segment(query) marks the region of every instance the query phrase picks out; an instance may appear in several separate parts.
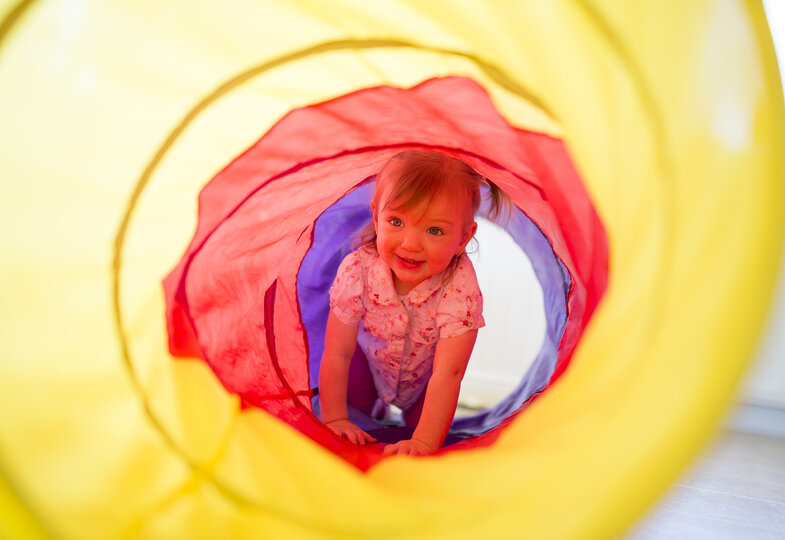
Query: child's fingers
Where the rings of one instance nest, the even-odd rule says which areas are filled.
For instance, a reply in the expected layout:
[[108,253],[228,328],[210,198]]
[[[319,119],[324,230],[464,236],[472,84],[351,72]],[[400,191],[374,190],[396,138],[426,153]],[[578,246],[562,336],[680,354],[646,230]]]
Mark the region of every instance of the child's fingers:
[[360,444],[358,437],[356,432],[352,430],[348,430],[343,433],[344,437],[348,440],[354,444]]
[[354,444],[360,445],[364,445],[368,443],[375,443],[377,440],[349,421],[343,420],[328,422],[326,425],[330,430],[338,436]]
[[422,443],[417,443],[412,440],[408,440],[385,446],[383,451],[383,455],[389,455],[393,454],[404,455],[426,455],[434,452],[432,450]]
[[360,445],[364,445],[368,443],[375,443],[377,440],[361,429],[348,421],[335,421],[326,424],[329,429],[338,436],[354,444]]
[[371,436],[363,430],[357,430],[356,434],[358,438],[358,444],[364,445],[368,443],[375,443],[376,439]]
[[351,442],[355,444],[362,445],[372,442],[376,442],[376,440],[362,430],[358,429],[354,429],[356,430],[347,431],[347,439]]
[[399,443],[394,444],[386,446],[383,451],[383,455],[404,454],[409,454],[408,449]]

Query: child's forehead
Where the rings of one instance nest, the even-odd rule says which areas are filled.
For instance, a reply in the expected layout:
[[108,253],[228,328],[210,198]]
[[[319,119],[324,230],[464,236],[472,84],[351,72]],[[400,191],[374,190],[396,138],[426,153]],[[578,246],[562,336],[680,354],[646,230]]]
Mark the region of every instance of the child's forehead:
[[441,220],[450,220],[464,213],[463,210],[472,205],[469,196],[461,190],[454,191],[444,188],[428,194],[418,200],[414,200],[405,193],[393,200],[389,200],[382,209],[391,212],[404,212]]

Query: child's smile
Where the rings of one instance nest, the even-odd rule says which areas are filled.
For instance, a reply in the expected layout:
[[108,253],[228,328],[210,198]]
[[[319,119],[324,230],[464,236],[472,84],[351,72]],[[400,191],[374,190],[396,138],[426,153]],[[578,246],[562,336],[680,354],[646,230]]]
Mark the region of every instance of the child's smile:
[[398,259],[399,258],[403,266],[408,267],[411,269],[415,269],[421,264],[423,264],[423,261],[418,261],[412,260],[405,258],[399,256]]

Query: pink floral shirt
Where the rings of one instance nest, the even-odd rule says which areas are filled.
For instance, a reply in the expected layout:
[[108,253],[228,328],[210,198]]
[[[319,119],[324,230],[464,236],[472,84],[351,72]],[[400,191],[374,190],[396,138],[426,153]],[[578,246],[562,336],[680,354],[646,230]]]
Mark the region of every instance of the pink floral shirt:
[[330,292],[330,304],[332,312],[343,324],[352,325],[362,321],[358,331],[358,342],[367,359],[379,397],[387,404],[391,403],[404,410],[416,403],[431,376],[436,345],[441,337],[454,337],[484,326],[482,314],[482,297],[471,262],[465,254],[460,257],[457,268],[445,283],[441,274],[428,278],[403,296],[399,296],[395,290],[390,269],[375,252],[361,248],[345,257],[341,264]]

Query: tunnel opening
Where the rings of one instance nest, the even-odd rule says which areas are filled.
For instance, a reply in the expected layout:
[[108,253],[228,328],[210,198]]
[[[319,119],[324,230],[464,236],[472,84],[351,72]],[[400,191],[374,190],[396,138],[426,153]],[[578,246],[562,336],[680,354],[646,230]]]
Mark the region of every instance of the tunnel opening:
[[196,356],[207,362],[228,391],[240,396],[243,406],[264,409],[363,470],[382,459],[378,449],[358,447],[337,438],[322,425],[314,407],[329,288],[341,259],[351,249],[354,234],[368,221],[368,204],[374,176],[389,157],[405,148],[426,148],[458,157],[498,185],[511,200],[515,210],[503,227],[530,259],[542,290],[547,323],[542,348],[514,391],[494,406],[454,420],[446,450],[491,444],[506,425],[565,371],[581,335],[606,286],[608,252],[604,230],[562,140],[517,128],[504,121],[481,86],[468,78],[452,77],[428,80],[412,88],[373,87],[289,113],[264,136],[213,178],[200,194],[198,229],[179,264],[164,281],[170,352],[176,356]]

